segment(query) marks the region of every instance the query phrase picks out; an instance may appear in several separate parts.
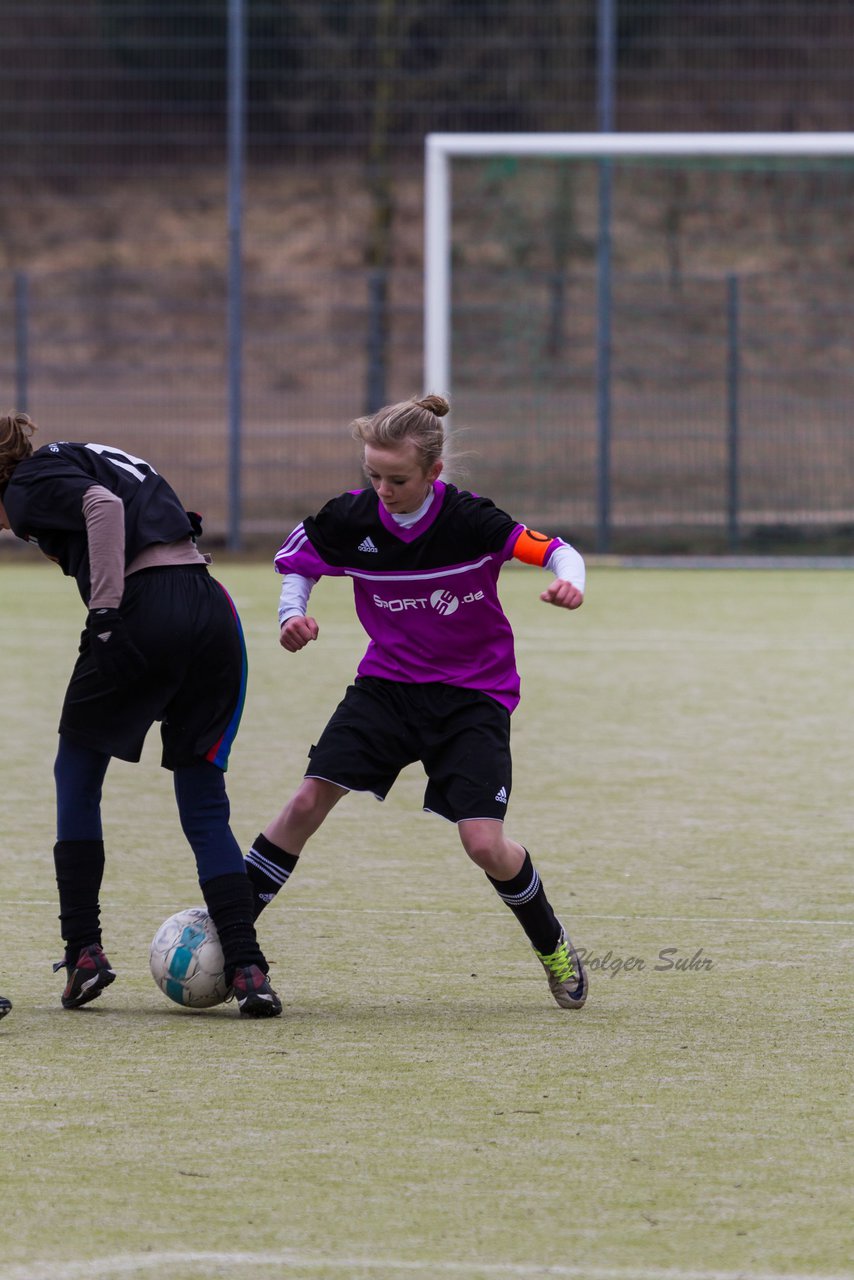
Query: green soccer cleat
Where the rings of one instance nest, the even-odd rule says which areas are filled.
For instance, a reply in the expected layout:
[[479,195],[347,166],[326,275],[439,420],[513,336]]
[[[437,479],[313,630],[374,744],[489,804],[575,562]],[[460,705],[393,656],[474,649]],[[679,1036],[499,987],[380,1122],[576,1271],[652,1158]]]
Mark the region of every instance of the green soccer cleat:
[[582,1008],[587,998],[588,990],[588,978],[579,958],[562,925],[557,946],[551,954],[543,954],[534,949],[534,953],[540,961],[546,973],[550,990],[556,1002],[561,1008],[570,1009]]

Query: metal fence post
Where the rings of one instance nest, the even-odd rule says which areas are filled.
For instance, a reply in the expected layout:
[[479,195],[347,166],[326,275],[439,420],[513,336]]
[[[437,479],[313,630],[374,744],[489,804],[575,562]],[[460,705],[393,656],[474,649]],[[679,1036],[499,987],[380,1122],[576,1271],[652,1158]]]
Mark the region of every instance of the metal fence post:
[[[611,278],[611,218],[612,158],[604,158],[599,161],[599,203],[597,265],[597,407],[598,441],[597,550],[601,553],[609,551],[611,528],[611,337],[612,315]],[[614,124],[616,13],[614,0],[599,0],[597,14],[598,25],[597,102],[599,132],[611,133]]]
[[228,160],[228,207],[227,214],[228,246],[227,321],[229,504],[228,523],[228,546],[235,551],[241,546],[242,386],[243,313],[242,304],[242,201],[245,123],[245,64],[243,0],[228,0],[228,118],[227,122]]
[[367,378],[365,412],[372,415],[386,403],[386,348],[388,289],[387,271],[382,267],[369,271],[367,282],[368,292]]
[[29,365],[29,281],[27,273],[19,270],[14,273],[14,319],[15,341],[15,410],[22,412],[28,411]]
[[741,361],[740,344],[740,297],[739,278],[731,273],[727,278],[727,398],[728,482],[728,524],[729,544],[732,551],[738,550],[740,539],[740,368]]

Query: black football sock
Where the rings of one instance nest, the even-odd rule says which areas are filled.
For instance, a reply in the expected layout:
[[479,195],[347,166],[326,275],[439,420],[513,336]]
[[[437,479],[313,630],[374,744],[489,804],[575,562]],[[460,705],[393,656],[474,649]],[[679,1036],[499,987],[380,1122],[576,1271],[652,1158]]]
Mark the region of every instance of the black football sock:
[[57,887],[59,895],[61,932],[65,945],[65,963],[73,965],[76,961],[80,950],[86,946],[102,943],[99,910],[99,895],[105,863],[104,845],[102,840],[58,840],[53,848]]
[[296,866],[299,855],[293,855],[279,848],[263,835],[258,834],[245,860],[247,874],[252,885],[254,902],[254,919],[258,916],[284,886]]
[[556,949],[561,927],[547,898],[539,876],[526,849],[524,863],[516,876],[504,882],[486,875],[499,896],[514,913],[534,948],[543,954],[549,954]]
[[206,881],[201,887],[207,908],[218,934],[224,957],[225,980],[230,987],[236,967],[255,965],[267,974],[269,967],[257,941],[254,925],[252,889],[245,873],[229,873]]

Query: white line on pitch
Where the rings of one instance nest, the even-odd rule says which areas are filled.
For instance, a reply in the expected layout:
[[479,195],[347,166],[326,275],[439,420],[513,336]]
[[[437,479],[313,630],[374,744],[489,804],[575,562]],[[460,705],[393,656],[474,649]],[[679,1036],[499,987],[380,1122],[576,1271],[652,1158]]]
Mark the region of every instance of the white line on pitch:
[[[852,928],[854,920],[823,920],[796,918],[720,917],[665,916],[638,914],[605,914],[582,911],[572,911],[572,919],[606,920],[632,922],[676,923],[722,925],[796,926],[814,928]],[[335,913],[390,916],[423,915],[461,915],[459,911],[437,908],[388,908],[352,907],[330,904],[315,907],[301,904],[292,904],[289,909],[297,912],[330,914]],[[39,900],[22,899],[6,905],[13,909],[24,906],[50,906],[51,902]],[[472,914],[494,914],[491,909],[483,909]],[[160,910],[169,910],[165,905]]]
[[[854,920],[825,920],[778,918],[730,917],[697,917],[677,916],[601,914],[574,910],[571,914],[573,919],[608,920],[634,922],[679,923],[725,925],[789,925],[815,928],[830,927],[852,927]],[[389,915],[458,915],[463,913],[439,908],[385,908],[351,907],[330,904],[316,907],[298,904],[290,909],[301,912],[330,914],[335,912],[342,913]],[[485,909],[475,913],[485,915],[493,912]]]
[[103,1280],[166,1268],[217,1266],[230,1268],[272,1266],[305,1271],[339,1270],[353,1276],[418,1274],[457,1276],[509,1277],[513,1280],[608,1280],[854,1280],[853,1274],[831,1276],[825,1273],[761,1273],[741,1269],[736,1272],[712,1269],[686,1271],[645,1267],[599,1267],[451,1261],[423,1261],[337,1257],[324,1258],[303,1256],[292,1252],[256,1252],[177,1251],[117,1256],[73,1262],[38,1262],[0,1269],[0,1280]]

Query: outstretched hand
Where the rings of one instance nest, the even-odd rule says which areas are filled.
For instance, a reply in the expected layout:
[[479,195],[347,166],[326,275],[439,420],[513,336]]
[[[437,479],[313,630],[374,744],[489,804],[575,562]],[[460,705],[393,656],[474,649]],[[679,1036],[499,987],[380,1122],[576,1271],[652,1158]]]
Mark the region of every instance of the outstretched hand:
[[547,603],[572,610],[579,608],[583,603],[584,595],[575,585],[566,580],[556,578],[540,595],[541,600]]
[[314,618],[300,616],[292,616],[283,623],[280,632],[280,645],[289,652],[296,652],[302,649],[311,641],[317,639],[319,628]]

